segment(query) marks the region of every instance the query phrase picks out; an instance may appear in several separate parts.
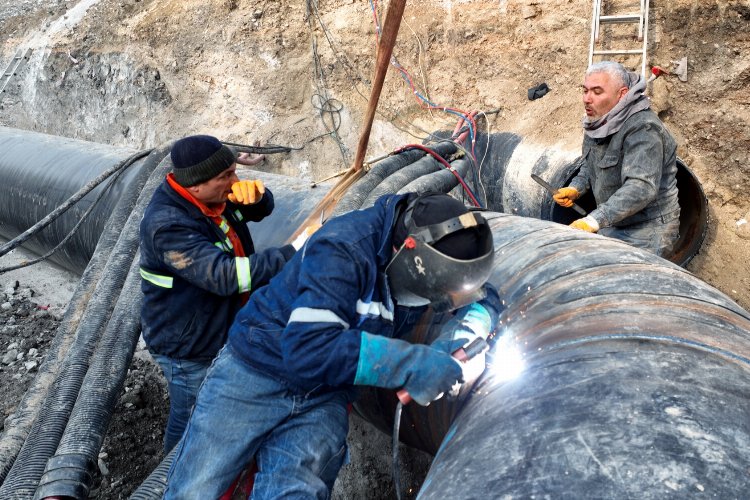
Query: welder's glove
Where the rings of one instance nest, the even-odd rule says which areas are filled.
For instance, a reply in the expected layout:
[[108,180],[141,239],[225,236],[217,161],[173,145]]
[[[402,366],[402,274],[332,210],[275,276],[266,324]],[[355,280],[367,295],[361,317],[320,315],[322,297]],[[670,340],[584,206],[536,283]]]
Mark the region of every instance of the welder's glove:
[[600,228],[599,224],[594,218],[590,216],[586,216],[586,217],[576,220],[570,224],[570,227],[592,233],[596,233]]
[[464,347],[477,338],[486,339],[494,330],[497,324],[498,318],[503,309],[497,290],[489,282],[483,285],[486,297],[481,300],[458,309],[453,317],[441,327],[441,333],[431,346],[449,354],[460,348]]
[[232,193],[228,194],[228,198],[231,202],[244,205],[251,205],[260,201],[265,191],[264,183],[260,180],[241,180],[231,185]]
[[313,233],[317,231],[322,225],[318,223],[314,223],[304,229],[291,243],[295,249],[295,250],[299,250],[305,243]]
[[357,370],[354,385],[366,385],[391,389],[404,388],[418,404],[425,406],[450,391],[457,385],[463,382],[462,369],[459,362],[446,353],[422,344],[411,344],[405,341],[361,332],[361,343]]
[[557,190],[553,195],[553,200],[561,206],[565,207],[569,207],[573,206],[575,200],[579,198],[580,195],[577,189],[572,187],[564,187]]

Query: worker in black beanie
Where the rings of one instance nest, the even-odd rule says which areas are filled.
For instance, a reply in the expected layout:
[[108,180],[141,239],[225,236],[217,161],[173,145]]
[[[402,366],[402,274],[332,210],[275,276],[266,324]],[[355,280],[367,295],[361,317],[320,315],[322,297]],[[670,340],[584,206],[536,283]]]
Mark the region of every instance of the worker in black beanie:
[[211,362],[226,341],[228,330],[236,314],[251,292],[267,283],[296,252],[293,244],[256,253],[247,223],[259,221],[271,214],[274,207],[273,195],[260,180],[240,180],[236,174],[236,159],[234,153],[216,138],[208,135],[194,135],[175,141],[170,156],[173,168],[156,192],[146,210],[140,228],[140,269],[144,298],[142,310],[142,333],[149,350],[161,367],[168,382],[170,398],[170,413],[163,446],[167,452],[179,441],[185,427],[199,387]]
[[[471,378],[451,355],[455,350],[492,334],[502,307],[497,292],[486,282],[493,268],[494,247],[488,221],[445,193],[383,195],[371,208],[353,211],[327,221],[269,284],[253,294],[234,320],[226,347],[218,354],[201,388],[185,434],[177,446],[164,498],[216,498],[221,496],[254,456],[259,471],[254,477],[252,498],[328,498],[345,456],[348,425],[347,404],[355,399],[357,385],[406,390],[417,404],[427,405]],[[437,323],[428,345],[407,340],[414,324],[429,303],[440,308],[445,323]],[[484,358],[474,357],[474,368],[484,369]]]

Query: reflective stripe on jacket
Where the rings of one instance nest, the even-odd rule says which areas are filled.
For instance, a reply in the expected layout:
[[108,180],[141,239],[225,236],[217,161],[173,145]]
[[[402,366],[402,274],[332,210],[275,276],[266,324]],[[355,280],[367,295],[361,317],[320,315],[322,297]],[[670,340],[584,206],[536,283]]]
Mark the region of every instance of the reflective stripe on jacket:
[[207,217],[196,207],[176,193],[165,181],[156,191],[144,214],[140,229],[140,269],[144,297],[141,319],[144,340],[152,351],[172,358],[207,361],[212,359],[225,342],[228,329],[240,305],[240,293],[263,286],[277,273],[295,252],[291,245],[255,253],[253,243],[246,222],[261,220],[273,211],[273,194],[268,189],[261,202],[250,206],[238,206],[228,202],[222,215],[227,224],[234,228],[248,257],[236,257],[223,230]]
[[304,392],[348,388],[353,383],[359,357],[361,331],[392,337],[394,333],[394,322],[400,326],[406,319],[400,307],[395,312],[384,272],[392,254],[391,235],[397,205],[406,195],[387,195],[379,199],[372,208],[350,212],[330,220],[312,236],[268,286],[254,293],[246,306],[242,308],[230,330],[228,345],[249,365]]

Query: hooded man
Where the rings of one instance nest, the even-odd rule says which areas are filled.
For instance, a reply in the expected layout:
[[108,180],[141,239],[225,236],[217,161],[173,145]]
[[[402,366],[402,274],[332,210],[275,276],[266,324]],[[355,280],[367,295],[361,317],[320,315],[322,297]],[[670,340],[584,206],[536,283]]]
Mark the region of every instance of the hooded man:
[[[329,498],[336,477],[345,459],[348,424],[347,404],[354,400],[356,386],[372,386],[390,389],[405,388],[417,403],[425,406],[464,380],[462,366],[449,354],[478,337],[486,338],[494,328],[501,306],[496,290],[485,283],[492,270],[494,250],[489,226],[482,216],[444,193],[384,195],[370,208],[354,211],[332,219],[316,232],[269,285],[253,294],[232,325],[229,340],[209,371],[182,441],[177,446],[164,498],[218,498],[254,456],[259,470],[254,479],[252,498]],[[432,345],[413,344],[399,338],[399,333],[411,330],[428,304],[459,306]]]
[[650,101],[644,94],[646,84],[640,75],[628,71],[618,62],[604,61],[591,65],[586,72],[583,88],[583,100],[586,115],[583,120],[584,136],[582,151],[583,166],[568,187],[560,188],[553,197],[560,206],[570,207],[577,198],[592,190],[597,206],[589,215],[572,223],[571,227],[616,238],[661,256],[669,256],[679,236],[679,219],[680,211],[676,181],[676,142],[655,113],[650,108]]

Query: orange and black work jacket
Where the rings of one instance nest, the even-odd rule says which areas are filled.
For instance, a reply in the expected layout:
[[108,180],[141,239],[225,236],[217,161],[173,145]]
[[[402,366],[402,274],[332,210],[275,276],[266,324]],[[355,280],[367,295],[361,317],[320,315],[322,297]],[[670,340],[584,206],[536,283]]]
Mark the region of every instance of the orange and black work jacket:
[[248,293],[268,283],[296,252],[291,245],[269,249],[256,253],[247,223],[260,221],[272,212],[274,205],[272,192],[267,189],[262,199],[254,205],[244,206],[227,202],[223,210],[211,211],[184,191],[165,180],[155,193],[145,212],[140,227],[140,270],[144,298],[141,317],[142,336],[151,351],[172,358],[204,362],[213,359],[225,342],[228,330],[237,312],[245,301]]

